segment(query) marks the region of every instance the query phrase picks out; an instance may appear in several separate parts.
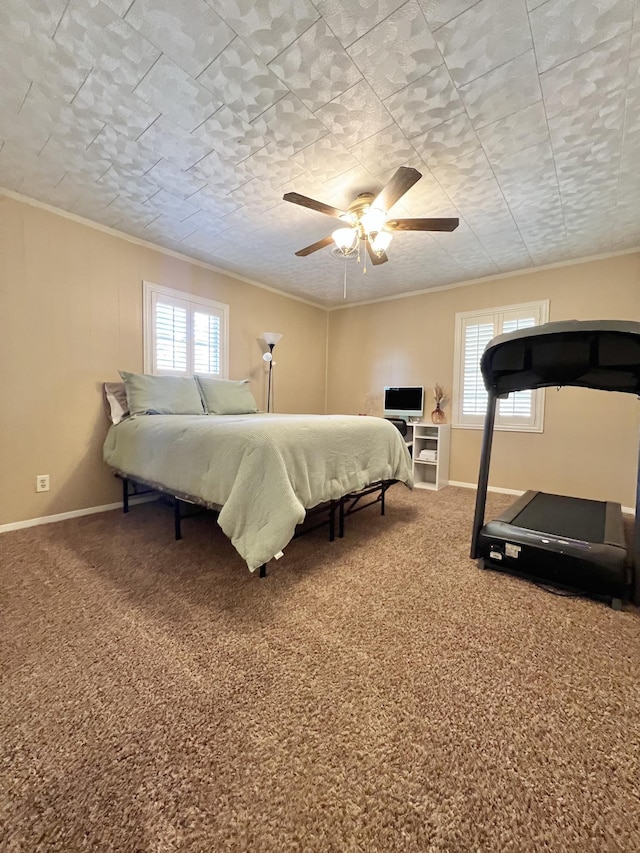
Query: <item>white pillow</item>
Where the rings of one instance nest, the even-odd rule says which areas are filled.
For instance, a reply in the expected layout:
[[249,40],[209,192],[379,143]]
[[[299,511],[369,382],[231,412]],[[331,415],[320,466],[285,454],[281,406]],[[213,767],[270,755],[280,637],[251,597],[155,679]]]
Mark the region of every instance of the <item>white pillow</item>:
[[129,416],[129,410],[124,382],[105,382],[103,385],[104,394],[107,407],[107,413],[112,423],[117,424]]

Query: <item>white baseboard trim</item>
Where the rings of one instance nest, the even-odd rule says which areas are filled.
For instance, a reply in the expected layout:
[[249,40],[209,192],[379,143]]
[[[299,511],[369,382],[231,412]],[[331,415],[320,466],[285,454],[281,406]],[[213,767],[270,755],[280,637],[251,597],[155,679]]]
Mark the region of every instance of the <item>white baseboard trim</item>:
[[[122,508],[122,501],[109,504],[85,508],[67,512],[0,525],[0,534],[6,532],[47,524],[54,523],[70,519]],[[158,495],[133,496],[129,498],[129,504],[133,505],[158,500]],[[523,495],[524,491],[489,486],[487,491],[497,493],[518,496]],[[447,485],[464,488],[477,489],[477,484],[450,480]],[[623,514],[635,515],[635,508],[622,506]]]
[[[122,501],[99,506],[84,508],[72,511],[0,525],[0,533],[63,521],[69,519],[103,512],[122,508]],[[159,499],[157,495],[145,495],[143,496],[133,496],[129,498],[129,505],[139,504]]]
[[[489,486],[487,491],[502,494],[506,494],[518,496],[524,494],[524,490],[516,490]],[[477,490],[477,484],[450,480],[448,485]],[[635,509],[631,507],[622,506],[622,513],[635,516]]]
[[[497,487],[489,486],[487,491],[491,492],[519,496],[524,494],[524,490],[517,490]],[[449,480],[449,485],[459,487],[477,490],[477,483],[471,483]]]

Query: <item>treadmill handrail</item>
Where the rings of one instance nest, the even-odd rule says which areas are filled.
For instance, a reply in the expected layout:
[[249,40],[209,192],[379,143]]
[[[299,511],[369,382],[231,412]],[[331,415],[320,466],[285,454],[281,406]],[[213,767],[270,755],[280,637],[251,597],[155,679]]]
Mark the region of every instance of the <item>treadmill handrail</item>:
[[632,321],[574,321],[548,323],[496,336],[487,345],[481,359],[481,370],[485,386],[499,397],[515,391],[567,385],[627,393],[640,394],[640,323]]

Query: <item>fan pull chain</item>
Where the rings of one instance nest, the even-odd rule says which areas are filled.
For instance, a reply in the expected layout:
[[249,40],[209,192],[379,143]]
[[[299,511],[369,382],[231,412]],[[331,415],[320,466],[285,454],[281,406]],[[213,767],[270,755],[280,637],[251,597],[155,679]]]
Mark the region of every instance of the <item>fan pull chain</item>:
[[345,256],[344,263],[344,278],[343,295],[343,299],[346,299],[347,289],[347,260]]
[[367,256],[368,252],[365,246],[365,250],[363,252],[364,259],[363,266],[363,275],[366,274],[367,270],[366,264],[367,262]]

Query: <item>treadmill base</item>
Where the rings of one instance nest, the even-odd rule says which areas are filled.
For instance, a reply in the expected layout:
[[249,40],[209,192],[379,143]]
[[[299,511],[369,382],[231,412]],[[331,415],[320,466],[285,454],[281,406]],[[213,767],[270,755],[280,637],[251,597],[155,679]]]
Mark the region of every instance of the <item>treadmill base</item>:
[[625,590],[625,595],[619,596],[593,591],[588,591],[582,588],[578,588],[547,578],[539,577],[531,573],[496,563],[484,558],[477,559],[477,565],[479,569],[497,571],[517,577],[542,587],[552,587],[560,591],[558,595],[564,593],[568,597],[586,597],[609,604],[614,611],[623,611],[623,603],[629,598]]
[[[527,492],[498,519],[485,525],[479,533],[477,555],[487,567],[514,574],[540,583],[554,585],[572,592],[620,604],[629,594],[629,574],[621,511],[618,504],[592,502],[535,492]],[[591,504],[592,520],[586,531],[594,541],[562,535],[563,524],[562,511],[569,513],[565,526],[575,535],[575,512],[584,509],[586,504]],[[519,519],[526,520],[536,516],[549,515],[552,509],[558,510],[554,516],[554,534],[518,525]],[[601,523],[594,524],[593,511],[601,515]]]

